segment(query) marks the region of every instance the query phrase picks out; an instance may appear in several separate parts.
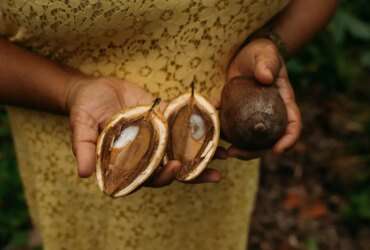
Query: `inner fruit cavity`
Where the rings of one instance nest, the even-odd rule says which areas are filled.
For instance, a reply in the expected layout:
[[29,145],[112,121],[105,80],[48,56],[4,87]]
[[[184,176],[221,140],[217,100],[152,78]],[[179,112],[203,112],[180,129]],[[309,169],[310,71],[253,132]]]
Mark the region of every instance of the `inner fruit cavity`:
[[107,194],[112,195],[126,187],[147,167],[150,159],[154,151],[155,141],[157,139],[157,135],[151,123],[143,118],[135,121],[122,121],[115,125],[107,134],[103,143],[102,164],[104,190]]
[[170,116],[169,121],[170,133],[169,138],[168,155],[170,160],[179,160],[183,166],[179,173],[180,178],[190,172],[201,161],[205,154],[202,154],[211,140],[213,134],[214,128],[210,119],[209,115],[195,105],[197,104],[189,103]]

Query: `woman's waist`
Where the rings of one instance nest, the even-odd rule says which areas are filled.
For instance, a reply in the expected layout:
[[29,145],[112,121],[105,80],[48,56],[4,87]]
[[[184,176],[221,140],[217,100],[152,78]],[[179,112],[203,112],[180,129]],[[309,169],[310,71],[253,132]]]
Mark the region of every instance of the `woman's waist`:
[[224,83],[226,68],[226,63],[216,62],[211,56],[198,54],[196,51],[185,54],[179,53],[172,55],[164,55],[156,52],[144,54],[138,54],[129,56],[119,55],[114,52],[116,51],[112,51],[103,56],[97,55],[97,56],[85,54],[77,54],[68,58],[63,63],[88,75],[99,77],[114,77],[132,82],[142,87],[151,93],[165,100],[169,100],[190,90],[191,83],[194,81],[196,90],[207,97],[213,96],[214,94],[219,93]]

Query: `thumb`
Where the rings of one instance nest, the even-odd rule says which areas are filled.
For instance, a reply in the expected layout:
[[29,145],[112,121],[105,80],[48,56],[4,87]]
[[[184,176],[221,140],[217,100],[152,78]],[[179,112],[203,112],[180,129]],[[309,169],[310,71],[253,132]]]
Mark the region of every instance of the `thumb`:
[[88,177],[92,175],[95,170],[96,158],[96,143],[98,135],[98,124],[94,120],[82,117],[76,116],[75,117],[71,116],[72,143],[72,149],[77,161],[78,169],[78,175],[81,177]]
[[256,57],[255,64],[254,75],[256,79],[260,82],[264,84],[272,84],[276,78],[281,68],[281,62],[279,56],[276,51],[271,53],[271,52],[266,50],[266,52],[264,52]]

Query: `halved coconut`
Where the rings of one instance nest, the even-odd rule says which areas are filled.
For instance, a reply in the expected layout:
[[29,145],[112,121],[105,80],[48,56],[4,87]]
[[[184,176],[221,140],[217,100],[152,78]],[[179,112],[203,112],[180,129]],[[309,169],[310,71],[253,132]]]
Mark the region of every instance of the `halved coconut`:
[[172,101],[165,110],[164,115],[168,122],[169,130],[169,138],[165,158],[165,162],[169,160],[178,160],[182,163],[182,167],[176,178],[183,181],[188,181],[197,177],[206,167],[208,163],[212,158],[217,148],[219,139],[220,129],[218,114],[215,108],[202,96],[192,91],[192,93],[188,93],[180,96]]
[[118,197],[128,194],[134,190],[146,180],[149,178],[161,162],[166,149],[168,134],[166,121],[161,114],[153,109],[153,106],[138,106],[115,115],[104,129],[98,138],[97,147],[97,172],[96,170],[98,184],[101,190],[112,197]]

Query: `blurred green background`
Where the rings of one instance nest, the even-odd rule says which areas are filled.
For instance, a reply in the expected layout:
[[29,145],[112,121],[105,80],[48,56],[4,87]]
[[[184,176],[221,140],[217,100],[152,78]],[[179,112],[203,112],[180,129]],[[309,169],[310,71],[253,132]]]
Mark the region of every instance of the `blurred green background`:
[[[370,3],[366,0],[358,0],[356,1],[342,1],[335,17],[327,28],[309,45],[296,57],[290,60],[288,64],[291,79],[294,84],[299,102],[304,99],[309,113],[310,107],[319,108],[320,100],[331,100],[344,99],[344,105],[350,105],[357,111],[344,117],[344,123],[341,119],[343,107],[334,107],[333,114],[339,114],[334,126],[329,126],[324,122],[316,122],[312,125],[318,127],[332,138],[336,138],[345,144],[345,154],[361,162],[360,167],[350,162],[343,167],[334,167],[319,173],[323,175],[333,176],[340,181],[329,182],[328,192],[334,192],[344,200],[343,204],[334,213],[339,217],[339,221],[353,232],[370,222],[370,177],[369,173],[370,159],[370,64]],[[32,228],[26,205],[18,172],[6,111],[0,107],[0,249],[35,249],[28,246],[30,230]],[[320,239],[310,234],[305,236],[299,249],[315,250],[322,249]],[[348,122],[353,120],[360,128],[356,130],[356,136],[350,133],[341,132]],[[267,249],[257,243],[251,246],[252,249]],[[309,134],[303,133],[301,145],[305,145],[306,138]],[[293,247],[279,247],[274,249],[297,249]],[[315,154],[320,153],[307,150],[304,154]],[[345,250],[357,248],[349,245]],[[336,152],[332,152],[332,158],[336,158]],[[321,160],[326,165],[327,158]],[[322,120],[328,119],[323,115]],[[262,235],[259,241],[264,240]],[[339,127],[337,132],[335,126]],[[298,156],[292,154],[293,158]],[[307,115],[303,111],[303,116]]]

